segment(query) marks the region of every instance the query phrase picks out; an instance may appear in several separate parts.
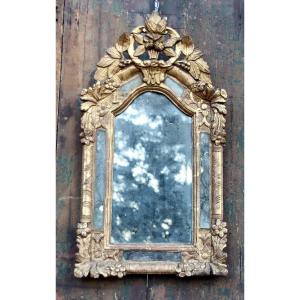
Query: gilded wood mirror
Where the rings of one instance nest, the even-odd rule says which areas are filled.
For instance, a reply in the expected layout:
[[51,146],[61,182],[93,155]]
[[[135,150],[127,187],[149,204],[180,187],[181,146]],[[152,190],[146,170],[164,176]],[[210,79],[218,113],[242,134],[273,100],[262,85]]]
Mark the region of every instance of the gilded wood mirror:
[[97,65],[94,85],[82,91],[82,128],[81,139],[83,147],[81,219],[77,231],[77,242],[78,250],[74,273],[76,277],[122,276],[137,273],[162,274],[176,274],[180,276],[205,275],[227,275],[225,246],[227,241],[226,224],[223,220],[223,146],[225,139],[226,91],[213,86],[210,78],[209,67],[189,36],[181,36],[173,29],[167,26],[167,21],[155,10],[145,21],[144,26],[136,27],[131,34],[122,34],[113,48],[108,49],[106,54]]

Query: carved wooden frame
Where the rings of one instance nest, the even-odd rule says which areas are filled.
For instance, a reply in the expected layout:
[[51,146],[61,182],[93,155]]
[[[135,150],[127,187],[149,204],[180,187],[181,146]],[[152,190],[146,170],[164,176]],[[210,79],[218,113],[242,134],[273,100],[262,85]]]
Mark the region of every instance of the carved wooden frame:
[[[224,251],[227,241],[227,233],[226,224],[223,220],[223,146],[225,139],[226,91],[222,89],[215,89],[212,84],[207,63],[203,60],[201,51],[195,48],[190,36],[181,37],[174,29],[167,27],[166,18],[162,18],[158,12],[154,12],[145,20],[145,25],[135,28],[130,35],[125,33],[119,39],[115,46],[107,50],[107,54],[99,61],[95,75],[96,83],[81,93],[83,115],[81,122],[82,131],[81,140],[83,147],[81,219],[77,229],[77,245],[79,250],[76,256],[74,275],[79,278],[89,276],[94,278],[112,276],[122,277],[126,274],[140,273],[165,274],[176,274],[181,277],[195,275],[224,275],[228,273],[226,263],[227,255]],[[144,244],[110,245],[109,239],[111,219],[112,181],[111,171],[112,165],[114,116],[122,111],[139,95],[146,91],[153,91],[161,93],[168,97],[171,102],[187,114],[193,117],[194,142],[193,183],[193,244],[184,246],[173,244]],[[211,219],[211,229],[199,229],[200,201],[198,182],[199,172],[198,168],[199,132],[209,132],[211,137],[211,184],[212,188]],[[108,145],[107,150],[106,195],[104,203],[104,229],[100,231],[93,228],[93,211],[95,172],[95,138],[98,127],[106,130]],[[125,261],[122,255],[124,249],[143,249],[149,251],[179,251],[181,255],[181,262],[161,261]],[[178,95],[165,83],[167,76],[185,89],[183,95]],[[128,83],[140,78],[140,83],[128,92],[121,89]]]

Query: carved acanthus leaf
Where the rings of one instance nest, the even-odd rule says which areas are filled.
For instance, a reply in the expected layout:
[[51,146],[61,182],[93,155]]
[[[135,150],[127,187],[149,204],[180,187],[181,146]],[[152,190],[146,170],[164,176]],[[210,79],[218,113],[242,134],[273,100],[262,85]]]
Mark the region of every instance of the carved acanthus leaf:
[[202,50],[196,49],[189,55],[188,60],[191,61],[196,61],[203,56],[203,53],[200,51]]
[[184,60],[177,61],[176,64],[177,65],[190,73],[194,79],[199,80],[203,81],[202,82],[211,84],[211,80],[209,74],[210,74],[209,67],[205,60],[202,58],[203,54],[199,49],[195,49],[195,47],[191,37],[187,36],[184,36],[181,41],[180,46],[181,50],[184,55]]
[[115,46],[110,48],[106,51],[106,55],[98,61],[97,67],[98,67],[94,76],[95,80],[99,81],[103,81],[110,78],[118,72],[122,68],[127,65],[128,65],[132,62],[124,57],[124,52],[128,50],[129,45],[129,41],[130,41],[128,33],[123,33],[119,38]]
[[149,85],[159,85],[163,80],[164,82],[165,74],[166,70],[162,68],[156,67],[152,67],[148,68],[143,68],[142,71],[144,78],[144,82],[148,84]]
[[120,85],[120,79],[117,77],[106,80],[102,83],[98,82],[91,87],[82,91],[81,96],[82,103],[81,105],[81,109],[84,113],[82,117],[81,122],[82,133],[80,134],[82,143],[88,145],[92,142],[94,142],[94,138],[96,128],[100,126],[104,117],[109,111],[109,106],[103,100],[113,93]]
[[227,114],[226,105],[227,94],[225,90],[223,90],[217,89],[213,95],[212,96],[211,100],[211,104],[213,115],[211,137],[212,141],[217,145],[224,144],[226,141],[225,136],[226,138],[225,125],[226,121],[225,116]]

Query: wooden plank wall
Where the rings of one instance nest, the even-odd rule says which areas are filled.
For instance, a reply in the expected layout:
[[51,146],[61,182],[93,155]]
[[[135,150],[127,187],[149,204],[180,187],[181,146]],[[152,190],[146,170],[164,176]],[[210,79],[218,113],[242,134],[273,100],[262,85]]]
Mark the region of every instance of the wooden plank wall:
[[103,299],[108,300],[143,299],[154,300],[170,299],[174,300],[199,299],[213,300],[220,299],[243,299],[243,117],[243,57],[244,53],[243,38],[243,0],[160,0],[162,13],[168,17],[169,25],[177,29],[180,34],[190,34],[198,47],[203,51],[210,66],[215,86],[225,88],[229,93],[227,126],[228,140],[225,150],[225,219],[228,223],[229,231],[228,253],[229,276],[225,278],[189,278],[181,279],[174,276],[128,276],[120,280],[115,278],[103,280],[81,280],[73,278],[74,255],[76,251],[75,240],[75,228],[79,218],[81,170],[81,145],[79,140],[80,126],[80,105],[79,94],[82,89],[92,84],[96,64],[107,48],[113,45],[120,34],[125,31],[130,32],[134,27],[143,23],[145,15],[153,10],[153,1],[149,0],[57,0],[57,157],[57,299]]

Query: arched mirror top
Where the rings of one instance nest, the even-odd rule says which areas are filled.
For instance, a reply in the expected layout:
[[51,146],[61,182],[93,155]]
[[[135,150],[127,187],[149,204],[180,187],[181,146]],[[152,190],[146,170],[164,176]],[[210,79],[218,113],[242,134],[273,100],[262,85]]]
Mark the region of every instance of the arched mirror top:
[[136,98],[140,95],[147,92],[155,92],[161,94],[165,96],[177,107],[183,112],[188,115],[192,116],[196,113],[197,109],[197,103],[191,96],[186,88],[175,79],[171,76],[167,75],[165,81],[158,86],[149,86],[142,81],[142,77],[140,75],[136,75],[130,80],[122,85],[116,92],[116,96],[119,100],[118,104],[112,108],[112,112],[114,115],[118,115],[128,107],[132,102]]

